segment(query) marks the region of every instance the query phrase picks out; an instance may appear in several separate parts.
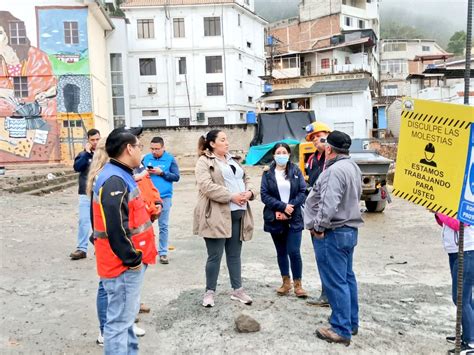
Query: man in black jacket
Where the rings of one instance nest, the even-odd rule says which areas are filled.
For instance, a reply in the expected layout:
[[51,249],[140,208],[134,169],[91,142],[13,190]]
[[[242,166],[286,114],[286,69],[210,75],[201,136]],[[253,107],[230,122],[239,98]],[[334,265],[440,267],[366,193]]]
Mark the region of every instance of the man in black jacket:
[[93,157],[94,151],[100,139],[100,132],[96,129],[92,129],[87,132],[88,140],[83,151],[76,156],[74,163],[74,170],[79,173],[79,187],[78,191],[79,195],[79,219],[77,239],[77,246],[76,251],[72,252],[70,255],[71,260],[77,260],[87,258],[88,238],[91,232],[90,209],[90,196],[86,195],[87,178],[90,165]]

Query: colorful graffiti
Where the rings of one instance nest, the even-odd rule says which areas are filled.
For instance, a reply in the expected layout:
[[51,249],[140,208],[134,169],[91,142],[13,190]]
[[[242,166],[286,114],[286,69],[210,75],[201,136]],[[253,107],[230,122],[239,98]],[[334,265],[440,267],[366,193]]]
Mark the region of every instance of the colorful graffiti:
[[6,11],[0,11],[0,162],[37,161],[58,161],[60,157],[59,142],[59,132],[56,118],[57,114],[56,104],[57,82],[52,66],[47,54],[30,44],[30,40],[27,36],[23,21]]

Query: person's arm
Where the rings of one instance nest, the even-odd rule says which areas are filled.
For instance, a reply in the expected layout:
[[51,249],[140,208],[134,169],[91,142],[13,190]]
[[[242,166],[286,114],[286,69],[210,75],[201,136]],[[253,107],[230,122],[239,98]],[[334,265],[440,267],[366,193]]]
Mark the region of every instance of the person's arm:
[[261,192],[261,199],[262,201],[270,210],[278,212],[284,212],[286,207],[286,204],[272,195],[268,186],[268,179],[267,174],[269,174],[268,172],[263,174],[262,178],[261,187],[260,194]]
[[180,175],[179,168],[177,164],[175,159],[173,157],[173,160],[170,166],[169,172],[167,172],[163,171],[163,173],[162,177],[166,180],[170,182],[178,182],[180,178]]
[[129,216],[128,204],[126,200],[128,193],[125,183],[120,177],[113,176],[104,183],[99,192],[99,198],[107,235],[111,249],[121,260],[124,266],[131,268],[138,268],[141,264],[142,256],[141,252],[135,249],[131,240],[127,235]]
[[89,160],[92,158],[92,155],[89,153],[85,151],[83,151],[76,156],[73,167],[76,172],[81,172],[86,171],[90,164]]
[[318,211],[314,223],[314,230],[317,232],[324,232],[325,229],[330,227],[330,223],[337,211],[345,189],[345,184],[341,178],[335,171],[328,171],[328,173],[320,176],[319,179],[322,179],[320,183],[320,188],[321,198],[319,202]]
[[197,185],[200,191],[208,198],[219,203],[228,203],[231,201],[232,195],[225,186],[220,185],[213,182],[209,168],[206,162],[203,158],[200,158],[196,164],[195,170],[195,174]]
[[306,183],[303,176],[302,172],[298,169],[296,170],[298,178],[299,179],[295,179],[298,184],[298,190],[297,194],[294,198],[289,201],[289,204],[291,204],[296,207],[300,207],[305,202],[306,196]]

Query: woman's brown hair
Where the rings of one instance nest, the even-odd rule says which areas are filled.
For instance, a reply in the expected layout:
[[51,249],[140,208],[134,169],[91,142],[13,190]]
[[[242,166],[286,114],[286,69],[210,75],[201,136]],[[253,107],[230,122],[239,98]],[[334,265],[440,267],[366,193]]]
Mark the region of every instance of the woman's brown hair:
[[211,147],[210,142],[215,142],[219,133],[223,131],[216,129],[208,132],[204,135],[201,136],[198,141],[198,154],[199,156],[204,155],[206,151],[212,152],[213,148]]

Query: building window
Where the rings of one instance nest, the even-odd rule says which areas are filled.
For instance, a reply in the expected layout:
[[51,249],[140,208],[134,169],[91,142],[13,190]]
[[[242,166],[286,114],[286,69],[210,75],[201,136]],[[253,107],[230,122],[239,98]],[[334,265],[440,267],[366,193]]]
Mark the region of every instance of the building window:
[[64,38],[65,44],[77,44],[79,43],[79,39],[78,22],[72,21],[67,21],[65,22],[64,23]]
[[223,96],[223,83],[207,83],[207,96]]
[[383,88],[383,95],[386,96],[398,96],[398,85],[385,85]]
[[29,96],[28,89],[28,78],[26,77],[13,77],[14,85],[14,91],[15,97],[19,97],[24,98]]
[[252,43],[248,41],[247,42],[247,46],[248,48],[252,48]]
[[224,122],[224,117],[208,117],[208,125],[211,126],[217,126],[224,125],[225,121]]
[[207,36],[220,36],[221,34],[221,28],[220,17],[205,17],[204,20],[204,35]]
[[124,93],[123,78],[122,59],[122,55],[119,53],[111,53],[110,56],[111,83],[113,112],[114,128],[123,127],[125,126],[125,114]]
[[222,56],[206,56],[206,73],[222,73]]
[[66,128],[81,128],[83,125],[81,120],[64,120],[63,123],[63,127]]
[[405,43],[400,43],[394,42],[392,43],[384,43],[382,51],[385,52],[386,52],[405,51],[407,51],[407,44]]
[[252,96],[248,96],[248,103],[253,103],[253,97]]
[[359,27],[359,29],[364,29],[365,27],[365,22],[364,20],[360,20],[358,21]]
[[159,110],[142,110],[142,116],[145,117],[155,116],[159,116]]
[[142,76],[152,75],[156,75],[156,63],[155,58],[140,58],[139,60],[140,74]]
[[10,42],[10,44],[15,45],[27,44],[26,43],[27,41],[26,36],[26,32],[24,24],[24,22],[20,21],[11,21],[13,22],[9,22]]
[[174,37],[177,38],[181,38],[185,37],[185,27],[184,18],[174,18],[173,21],[173,29]]
[[243,121],[244,119],[244,113],[240,113],[240,120]]
[[408,73],[408,65],[406,60],[402,60],[398,59],[400,60],[388,60],[382,61],[381,66],[381,72],[384,73],[400,73],[398,74]]
[[179,126],[190,126],[190,118],[179,118]]
[[237,18],[238,20],[238,25],[240,28],[241,24],[241,16],[239,13]]
[[350,57],[346,56],[345,59],[345,64],[347,65],[351,64],[351,62]]
[[430,50],[430,46],[422,46],[422,51],[427,52],[431,51]]
[[247,69],[247,73],[248,75],[252,75],[253,71],[252,69]]
[[326,95],[326,107],[331,108],[348,107],[352,107],[352,94],[337,94],[335,95]]
[[178,59],[178,73],[181,75],[187,74],[186,59],[186,57],[181,57],[179,58]]
[[142,120],[142,126],[145,128],[162,127],[166,127],[167,125],[166,119],[144,119],[146,120]]
[[330,67],[330,59],[328,58],[324,58],[322,59],[321,60],[321,69],[329,69]]
[[334,129],[340,131],[341,131],[347,134],[351,137],[355,136],[354,135],[354,122],[335,122],[334,125]]
[[137,20],[137,30],[138,38],[141,39],[154,38],[154,21],[151,19],[140,19],[142,20]]
[[348,17],[345,17],[344,19],[346,27],[347,26],[352,26],[352,18]]
[[243,88],[243,81],[239,81],[239,84],[240,88]]
[[298,66],[297,58],[295,57],[292,57],[288,58],[282,58],[281,61],[281,67],[285,69],[288,68],[297,68]]
[[246,5],[250,5],[250,0],[246,0],[244,1]]

